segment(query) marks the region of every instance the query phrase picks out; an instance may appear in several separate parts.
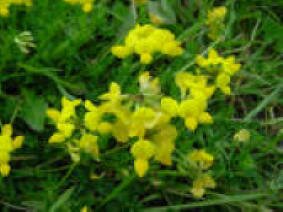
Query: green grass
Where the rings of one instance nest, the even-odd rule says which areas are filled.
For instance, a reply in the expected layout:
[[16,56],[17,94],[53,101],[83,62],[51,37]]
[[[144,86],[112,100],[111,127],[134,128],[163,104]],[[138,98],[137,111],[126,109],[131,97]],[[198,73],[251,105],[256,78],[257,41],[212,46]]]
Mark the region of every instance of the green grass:
[[[83,13],[79,7],[69,5],[60,0],[34,0],[34,7],[27,9],[20,7],[12,7],[10,17],[0,19],[0,117],[1,123],[13,122],[17,134],[26,134],[25,146],[13,154],[12,171],[9,177],[0,179],[0,211],[28,210],[41,211],[77,211],[86,204],[96,211],[176,211],[196,208],[211,211],[263,211],[269,209],[282,210],[283,166],[282,132],[283,120],[283,64],[282,59],[283,47],[282,2],[269,0],[185,1],[167,1],[176,15],[176,23],[161,26],[171,30],[183,44],[186,53],[172,60],[161,56],[150,65],[140,65],[136,57],[119,60],[111,56],[110,47],[119,42],[135,22],[150,23],[145,5],[137,9],[138,18],[134,19],[133,11],[127,1],[97,0],[93,11],[89,14]],[[213,45],[224,57],[233,53],[242,64],[241,70],[232,80],[233,94],[228,97],[218,94],[210,101],[209,110],[213,115],[215,124],[208,126],[201,126],[195,133],[191,133],[182,128],[176,144],[173,167],[161,167],[157,163],[153,163],[147,177],[140,179],[134,175],[132,156],[126,151],[127,147],[118,146],[110,151],[105,149],[106,145],[101,147],[102,154],[100,162],[83,163],[74,166],[65,150],[48,145],[47,141],[52,132],[44,113],[47,105],[59,107],[60,100],[63,95],[97,101],[97,96],[106,90],[110,82],[114,81],[120,84],[124,92],[133,93],[137,90],[137,75],[144,70],[150,70],[152,75],[160,77],[164,93],[178,98],[179,92],[173,81],[176,72],[183,70],[193,71],[193,62],[196,55],[207,51]],[[212,168],[212,172],[218,184],[217,188],[211,191],[201,200],[194,200],[189,192],[191,183],[186,172],[183,157],[193,147],[204,147],[215,156],[216,160]],[[212,43],[207,38],[207,32],[204,25],[207,10],[218,5],[226,5],[229,11],[226,22],[225,39]],[[24,30],[31,31],[37,47],[26,55],[20,52],[13,38]],[[247,128],[251,133],[251,141],[242,145],[233,141],[233,136],[239,129]],[[98,179],[92,181],[89,177],[92,172],[102,176]]]

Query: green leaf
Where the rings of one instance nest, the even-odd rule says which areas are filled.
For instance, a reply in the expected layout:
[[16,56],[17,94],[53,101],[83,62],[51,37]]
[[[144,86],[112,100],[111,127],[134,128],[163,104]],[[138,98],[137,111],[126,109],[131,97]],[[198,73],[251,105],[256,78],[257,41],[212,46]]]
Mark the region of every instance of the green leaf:
[[283,26],[279,23],[275,21],[270,18],[267,18],[264,23],[263,25],[264,37],[266,41],[275,43],[275,51],[276,49],[279,53],[283,53]]
[[60,211],[59,209],[67,202],[73,193],[74,191],[74,187],[67,189],[58,199],[51,207],[49,210],[49,212],[53,212]]
[[45,113],[47,108],[47,104],[43,98],[34,94],[34,92],[27,90],[23,90],[24,101],[21,112],[21,116],[26,123],[33,129],[37,131],[41,131],[44,129],[44,125]]

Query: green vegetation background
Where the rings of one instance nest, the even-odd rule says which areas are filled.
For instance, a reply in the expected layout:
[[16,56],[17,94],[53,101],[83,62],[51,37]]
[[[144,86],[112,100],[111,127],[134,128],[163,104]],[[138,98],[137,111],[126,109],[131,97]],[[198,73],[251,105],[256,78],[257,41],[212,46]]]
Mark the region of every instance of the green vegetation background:
[[[135,22],[133,11],[127,1],[97,0],[94,10],[89,14],[83,13],[79,7],[75,7],[58,0],[34,0],[34,6],[29,9],[22,7],[13,7],[9,18],[0,18],[0,119],[2,124],[12,121],[17,133],[26,135],[25,146],[13,155],[11,175],[7,178],[0,178],[0,211],[32,210],[37,211],[77,211],[85,205],[89,206],[99,211],[174,210],[197,208],[212,211],[220,210],[227,211],[264,211],[270,209],[281,210],[283,197],[283,162],[282,131],[283,97],[282,93],[283,81],[282,59],[283,47],[283,33],[282,18],[283,2],[279,0],[229,0],[225,1],[193,0],[182,0],[164,1],[168,8],[163,11],[170,21],[163,26],[173,31],[182,42],[186,51],[182,56],[172,59],[160,57],[151,65],[143,66],[139,64],[137,58],[132,57],[122,61],[113,57],[109,51],[111,46],[119,42]],[[184,129],[177,141],[177,150],[174,156],[176,167],[164,167],[154,164],[146,177],[142,179],[135,177],[131,157],[122,146],[106,152],[106,146],[115,146],[113,141],[103,141],[101,162],[83,163],[75,167],[64,150],[47,144],[47,139],[53,130],[46,119],[44,112],[48,105],[59,107],[62,95],[79,97],[83,99],[97,100],[97,96],[107,89],[109,82],[115,81],[121,84],[123,91],[132,93],[137,90],[137,76],[143,70],[150,70],[153,75],[160,77],[164,93],[178,97],[178,90],[173,82],[175,73],[181,70],[193,71],[193,60],[196,54],[203,53],[212,45],[224,55],[235,54],[243,65],[241,70],[232,80],[233,95],[226,97],[217,94],[208,107],[216,120],[213,126],[202,126],[194,133],[189,133]],[[204,147],[216,157],[213,174],[218,184],[217,189],[209,192],[203,200],[194,200],[189,193],[190,184],[183,166],[185,153],[193,147]],[[219,42],[209,42],[204,24],[207,10],[218,5],[226,5],[229,11],[226,23],[225,39]],[[14,41],[15,36],[25,30],[32,31],[37,47],[29,54],[22,54]],[[235,132],[243,128],[249,129],[251,133],[251,141],[246,144],[236,144],[232,139]],[[147,8],[143,6],[137,8],[138,16],[136,22],[149,23]],[[103,176],[93,181],[89,178],[91,172]]]

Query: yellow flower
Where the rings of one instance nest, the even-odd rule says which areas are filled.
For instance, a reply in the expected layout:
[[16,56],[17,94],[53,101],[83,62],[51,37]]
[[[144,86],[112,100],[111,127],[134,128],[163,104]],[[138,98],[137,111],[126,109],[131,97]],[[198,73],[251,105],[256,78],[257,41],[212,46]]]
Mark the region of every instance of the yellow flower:
[[71,137],[75,129],[75,124],[74,126],[73,120],[76,116],[76,107],[80,105],[81,104],[81,100],[80,99],[70,100],[65,97],[64,96],[61,100],[62,109],[60,111],[54,108],[48,108],[46,112],[47,116],[53,121],[56,126],[57,130],[49,139],[49,143],[60,143]]
[[4,177],[8,176],[10,172],[11,168],[9,164],[5,163],[4,164],[0,164],[0,174]]
[[152,156],[153,158],[155,151],[155,147],[153,143],[147,140],[140,140],[136,142],[135,142],[133,146],[131,148],[131,152],[135,159],[134,164],[134,166],[135,170],[139,177],[143,177],[147,171],[149,167],[148,161]]
[[157,147],[155,153],[155,160],[159,161],[162,164],[167,166],[172,164],[172,158],[171,156],[173,152],[175,149],[175,140],[177,136],[177,131],[175,127],[169,124],[163,126],[158,129],[158,133],[155,134],[152,138],[152,140],[156,146]]
[[228,57],[222,61],[223,72],[227,73],[228,75],[232,76],[240,70],[241,66],[241,64],[235,62],[235,58],[233,55]]
[[10,124],[6,124],[2,126],[0,137],[0,174],[5,177],[9,175],[11,168],[9,164],[11,157],[11,153],[15,150],[21,147],[24,140],[24,136],[17,136],[13,139],[12,137],[13,131],[12,125]]
[[7,164],[10,160],[10,153],[7,151],[3,151],[3,149],[0,153],[0,164]]
[[74,140],[72,141],[74,142],[70,142],[66,143],[66,146],[69,154],[73,162],[78,163],[80,160],[80,147],[78,146],[78,142],[80,141]]
[[48,142],[51,143],[60,143],[64,142],[66,138],[65,138],[64,134],[59,132],[55,132],[49,139]]
[[180,116],[185,118],[188,117],[198,117],[206,108],[206,103],[202,101],[198,101],[195,99],[188,99],[181,102],[179,108],[179,112]]
[[13,149],[17,149],[22,147],[25,137],[23,136],[16,136],[14,140],[13,141],[12,146],[13,144]]
[[216,86],[208,85],[208,76],[204,75],[194,75],[190,73],[186,72],[178,72],[175,77],[175,81],[181,92],[181,96],[184,98],[186,95],[189,90],[189,92],[191,97],[198,98],[202,96],[202,98],[206,100],[206,99],[210,98],[213,94]]
[[149,164],[148,160],[139,159],[135,159],[137,160],[134,160],[134,167],[135,171],[139,177],[144,177],[146,173],[149,168]]
[[71,136],[73,133],[75,129],[75,125],[71,123],[58,123],[57,126],[58,131],[63,134],[65,138],[67,138],[71,137]]
[[127,124],[120,120],[116,121],[112,126],[112,131],[111,131],[113,136],[115,137],[118,142],[124,143],[128,141],[129,137],[129,128]]
[[110,85],[109,90],[110,91],[106,93],[99,96],[99,99],[112,102],[114,104],[119,103],[122,99],[120,86],[117,83],[113,82]]
[[184,100],[182,100],[178,108],[179,114],[185,121],[185,125],[189,130],[194,131],[200,123],[203,124],[212,124],[213,120],[209,113],[205,112],[207,105],[207,100],[213,95],[215,88],[212,86],[207,85],[208,77],[204,75],[193,75],[189,73],[185,72],[179,72],[176,76],[175,80],[178,87],[180,88],[183,99],[186,97],[187,90],[189,90],[189,96]]
[[170,97],[163,97],[161,100],[161,110],[172,117],[177,116],[178,112],[179,105],[178,105],[177,101],[173,99]]
[[56,109],[52,108],[48,108],[46,112],[47,116],[55,123],[59,122],[60,115],[62,115],[59,113],[61,112]]
[[60,116],[59,122],[63,122],[68,120],[73,117],[75,117],[75,108],[81,104],[81,100],[80,99],[70,100],[65,97],[63,97],[61,101],[62,109]]
[[102,134],[106,134],[111,132],[112,128],[112,124],[111,124],[107,122],[100,122],[98,126],[97,127],[97,131]]
[[11,124],[7,124],[3,125],[3,126],[1,130],[1,134],[2,136],[6,136],[11,137],[13,132],[13,129]]
[[211,10],[208,12],[207,19],[207,24],[214,24],[218,22],[219,20],[223,20],[224,19],[227,12],[227,8],[223,6],[218,6],[220,7],[215,7]]
[[179,108],[179,115],[185,120],[185,124],[188,129],[192,131],[194,131],[197,127],[199,123],[204,124],[212,124],[213,120],[209,113],[205,112],[207,105],[206,101],[201,98],[195,98],[191,99],[188,99],[181,102]]
[[53,134],[49,139],[49,143],[59,143],[63,142],[67,139],[71,137],[75,129],[75,128],[74,124],[70,123],[58,123],[57,125],[57,129],[58,131]]
[[224,74],[219,74],[216,79],[216,85],[224,94],[229,95],[231,94],[231,90],[229,84],[230,86],[230,76],[226,74],[222,73]]
[[168,30],[158,28],[152,25],[148,24],[142,26],[142,25],[137,24],[134,29],[130,30],[128,34],[125,39],[124,45],[119,45],[113,46],[111,50],[113,55],[117,56],[119,58],[124,58],[132,54],[138,54],[140,58],[140,62],[143,64],[150,64],[153,60],[153,55],[156,53],[161,53],[172,57],[177,56],[183,53],[183,50],[179,42],[175,40],[175,36]]
[[89,211],[87,206],[83,206],[85,207],[81,208],[80,212],[88,212]]
[[130,131],[130,136],[132,137],[136,136],[140,137],[144,137],[147,128],[148,129],[152,129],[156,123],[156,115],[155,111],[151,108],[147,107],[140,107],[135,111],[134,111],[131,118]]
[[222,63],[224,59],[220,56],[219,55],[215,49],[211,48],[208,52],[208,55],[207,59],[205,58],[201,55],[197,55],[196,60],[196,64],[203,68],[209,69],[207,70],[209,71],[217,71],[217,69],[213,69],[213,65],[214,67],[221,64],[223,64]]
[[250,139],[250,135],[251,137],[249,130],[245,129],[242,129],[240,130],[235,134],[233,138],[235,139],[233,140],[240,142],[244,142],[242,143],[249,141]]
[[145,159],[143,160],[148,160],[153,156],[155,152],[155,148],[154,144],[150,141],[141,139],[134,143],[131,149],[131,153],[133,154],[134,158]]
[[199,54],[196,58],[196,62],[200,68],[201,67],[209,73],[215,73],[214,76],[216,73],[215,83],[215,87],[219,88],[224,94],[229,95],[231,94],[230,84],[230,80],[231,76],[232,76],[240,70],[241,64],[235,62],[235,57],[233,56],[229,56],[226,58],[221,57],[217,52],[217,51],[213,49],[209,49],[208,56],[209,57],[205,58]]
[[193,186],[191,190],[191,192],[195,198],[199,198],[203,197],[204,194],[206,189],[209,188],[213,189],[214,188],[216,187],[216,183],[215,182],[211,176],[207,174],[204,174],[200,176],[195,180],[193,182]]
[[177,72],[176,76],[175,77],[175,82],[176,84],[179,88],[181,92],[181,96],[184,97],[185,97],[188,87],[189,89],[188,85],[188,81],[190,81],[192,77],[192,75],[187,72],[181,71],[183,72]]
[[85,127],[90,130],[92,131],[96,131],[98,127],[100,122],[101,122],[101,118],[103,114],[100,110],[99,107],[95,106],[91,101],[87,100],[85,102],[85,108],[89,111],[85,113],[84,119]]
[[148,95],[159,95],[161,91],[159,79],[158,77],[152,78],[154,77],[151,77],[148,71],[141,73],[139,77],[139,89],[142,94]]
[[66,2],[73,5],[81,5],[83,11],[86,13],[90,12],[93,8],[93,3],[96,1],[94,0],[63,0]]
[[9,7],[13,5],[23,5],[28,7],[32,5],[32,0],[1,0],[0,3],[0,16],[5,17],[7,17],[9,14]]
[[187,157],[189,161],[195,163],[200,169],[205,170],[209,168],[213,165],[214,158],[213,155],[210,154],[205,151],[206,150],[201,149],[199,150],[193,150],[189,155],[188,153],[188,157]]
[[142,53],[140,56],[140,62],[143,64],[150,64],[152,62],[153,58],[151,54],[147,53]]
[[116,45],[118,46],[113,46],[111,49],[112,54],[121,59],[125,58],[131,54],[132,53],[130,48],[129,48],[126,46]]
[[[0,5],[0,16],[5,17],[7,17],[9,14],[9,10],[8,6],[4,5]],[[7,173],[8,172],[3,172],[3,173]],[[0,169],[1,173],[2,174],[2,172]]]
[[222,6],[218,7],[216,7],[209,11],[208,12],[207,16],[206,25],[207,25],[209,30],[208,37],[213,40],[216,40],[220,35],[225,26],[224,23],[224,21],[227,11],[226,7]]
[[79,141],[79,145],[81,149],[87,153],[91,154],[93,157],[98,158],[99,154],[99,150],[98,143],[97,144],[98,137],[91,134],[86,133],[84,134],[83,134]]

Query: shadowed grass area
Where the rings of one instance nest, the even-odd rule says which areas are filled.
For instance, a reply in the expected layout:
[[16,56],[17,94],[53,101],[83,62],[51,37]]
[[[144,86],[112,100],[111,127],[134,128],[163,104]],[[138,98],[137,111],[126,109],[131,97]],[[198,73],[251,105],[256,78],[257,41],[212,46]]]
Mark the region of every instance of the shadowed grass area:
[[[181,43],[185,51],[181,56],[173,58],[156,55],[154,63],[147,65],[140,64],[137,56],[131,56],[122,60],[115,58],[111,53],[111,46],[121,43],[128,31],[137,23],[151,23],[148,13],[148,7],[144,5],[133,7],[129,1],[96,0],[93,11],[85,14],[80,7],[68,4],[62,0],[34,0],[32,7],[11,6],[8,18],[0,17],[0,124],[13,122],[16,134],[22,134],[26,136],[23,148],[14,153],[12,159],[12,171],[8,178],[0,178],[0,211],[78,211],[84,206],[90,207],[95,211],[177,211],[185,210],[230,211],[264,211],[270,209],[278,211],[282,208],[283,170],[282,128],[283,124],[283,65],[282,58],[283,48],[282,3],[278,1],[255,0],[251,1],[238,0],[216,1],[205,0],[199,1],[159,1],[170,9],[164,15],[170,20],[159,27],[170,29]],[[134,93],[138,91],[138,75],[144,71],[149,71],[154,76],[159,76],[163,93],[178,99],[181,94],[174,82],[175,74],[180,71],[192,72],[195,68],[195,57],[199,54],[206,55],[208,50],[213,47],[224,57],[233,54],[242,65],[241,70],[231,80],[232,94],[228,97],[217,92],[209,104],[209,111],[214,117],[214,125],[201,126],[194,132],[187,131],[180,120],[176,120],[179,133],[173,158],[173,166],[166,167],[154,162],[145,178],[137,178],[133,168],[133,157],[128,153],[129,145],[116,145],[112,138],[105,137],[100,142],[101,155],[99,161],[82,160],[79,164],[72,163],[66,150],[48,145],[48,139],[54,130],[45,117],[46,106],[59,107],[62,96],[98,101],[98,95],[106,91],[110,82],[119,82],[124,93]],[[204,148],[214,155],[215,162],[211,169],[217,184],[216,189],[210,191],[200,200],[194,199],[190,193],[191,183],[185,159],[187,153],[193,148]],[[205,24],[208,9],[220,5],[226,6],[228,11],[224,36],[213,42],[208,39]],[[24,31],[31,31],[36,46],[27,55],[21,52],[14,38]],[[251,135],[249,143],[238,143],[233,140],[234,134],[242,129],[248,129]]]

